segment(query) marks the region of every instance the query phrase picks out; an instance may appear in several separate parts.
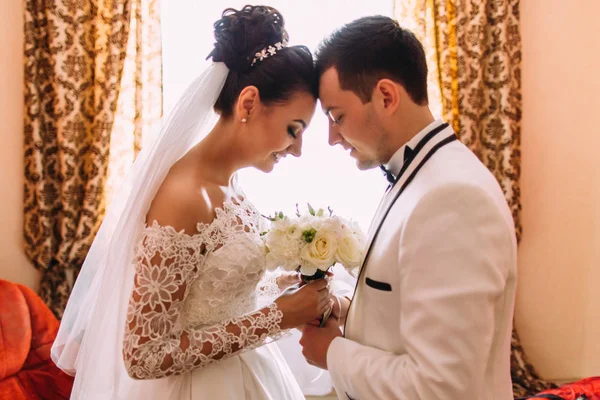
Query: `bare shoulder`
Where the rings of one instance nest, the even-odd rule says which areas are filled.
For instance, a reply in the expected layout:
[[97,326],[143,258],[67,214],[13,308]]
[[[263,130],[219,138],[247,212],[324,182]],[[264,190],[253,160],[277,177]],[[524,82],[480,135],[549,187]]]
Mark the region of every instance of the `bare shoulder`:
[[197,223],[211,223],[215,217],[215,208],[221,207],[225,199],[225,195],[223,191],[218,185],[200,178],[190,170],[173,168],[168,174],[153,200],[145,221],[150,225],[155,221],[162,226],[170,226],[178,231],[183,230],[188,234],[197,233]]

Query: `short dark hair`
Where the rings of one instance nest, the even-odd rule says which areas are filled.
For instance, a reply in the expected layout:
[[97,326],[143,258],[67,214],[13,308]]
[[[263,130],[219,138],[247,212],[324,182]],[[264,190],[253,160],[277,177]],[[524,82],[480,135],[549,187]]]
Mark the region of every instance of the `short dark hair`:
[[234,105],[242,90],[248,86],[254,86],[258,88],[262,102],[268,105],[287,102],[297,91],[304,91],[318,98],[318,80],[311,51],[306,46],[295,46],[283,48],[274,55],[251,65],[256,53],[277,43],[287,41],[288,34],[285,28],[283,16],[274,8],[266,6],[252,6],[248,5],[239,10],[229,8],[223,11],[222,18],[214,23],[214,34],[216,42],[213,51],[207,56],[215,62],[224,62],[230,71],[220,95],[214,107],[216,112],[225,117],[232,115]]
[[402,85],[414,102],[420,105],[428,105],[427,86],[427,65],[423,46],[411,31],[401,28],[395,20],[384,16],[371,16],[358,19],[345,25],[337,30],[321,43],[316,54],[316,63],[317,73],[320,78],[328,68],[335,67],[338,73],[340,86],[343,90],[353,91],[365,104],[371,100],[373,91],[378,81],[385,78],[390,79]]

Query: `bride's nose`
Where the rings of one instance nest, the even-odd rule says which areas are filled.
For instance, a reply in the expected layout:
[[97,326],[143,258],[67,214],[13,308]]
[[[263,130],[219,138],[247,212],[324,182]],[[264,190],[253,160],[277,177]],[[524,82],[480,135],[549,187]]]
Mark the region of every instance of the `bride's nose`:
[[288,152],[289,153],[296,157],[300,157],[302,153],[302,140],[300,139],[298,139],[295,143],[289,146],[287,150]]

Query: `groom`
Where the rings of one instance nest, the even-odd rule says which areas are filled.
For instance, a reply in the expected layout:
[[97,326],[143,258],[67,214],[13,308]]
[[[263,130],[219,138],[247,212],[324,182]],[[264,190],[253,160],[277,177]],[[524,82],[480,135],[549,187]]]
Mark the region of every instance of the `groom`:
[[[510,346],[516,283],[516,242],[512,216],[497,181],[476,156],[457,140],[451,126],[433,117],[428,107],[426,61],[422,46],[415,36],[388,17],[374,16],[359,19],[339,29],[321,45],[317,55],[317,65],[320,77],[320,102],[330,120],[329,143],[348,150],[361,170],[381,166],[390,182],[371,224],[364,261],[347,315],[344,335],[332,318],[324,328],[306,325],[301,342],[304,354],[309,363],[329,370],[339,399],[466,400],[512,400],[510,369]],[[345,315],[348,304],[347,300],[337,314]]]

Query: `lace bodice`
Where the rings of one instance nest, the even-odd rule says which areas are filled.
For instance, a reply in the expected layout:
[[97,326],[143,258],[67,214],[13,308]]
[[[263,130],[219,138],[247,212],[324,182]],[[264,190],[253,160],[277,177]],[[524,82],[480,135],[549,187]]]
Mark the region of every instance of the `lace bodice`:
[[262,344],[267,338],[279,335],[282,314],[272,301],[268,307],[258,310],[258,298],[262,295],[275,296],[278,292],[274,273],[265,273],[265,248],[260,235],[262,224],[260,215],[248,201],[243,198],[239,200],[228,200],[217,210],[215,219],[209,224],[198,223],[196,235],[189,235],[168,226],[160,226],[156,221],[144,229],[142,237],[135,251],[135,277],[134,288],[128,309],[123,351],[126,367],[132,378],[148,379],[184,373]]

